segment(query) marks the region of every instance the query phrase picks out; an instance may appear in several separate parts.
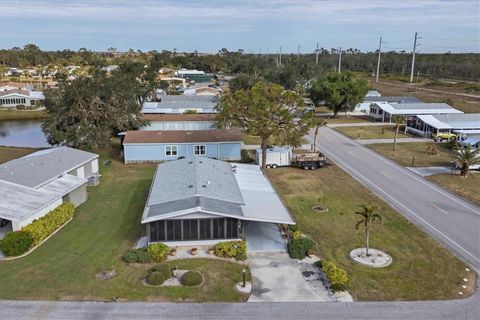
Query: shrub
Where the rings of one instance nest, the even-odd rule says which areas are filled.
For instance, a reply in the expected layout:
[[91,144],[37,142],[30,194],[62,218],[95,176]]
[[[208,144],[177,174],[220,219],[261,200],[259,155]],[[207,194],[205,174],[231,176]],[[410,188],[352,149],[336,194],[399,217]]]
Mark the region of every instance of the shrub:
[[293,233],[294,232],[299,231],[299,227],[296,223],[295,225],[291,225],[291,229]]
[[73,203],[64,203],[53,210],[49,212],[44,216],[34,221],[28,225],[21,229],[24,231],[30,233],[33,239],[33,245],[37,245],[49,236],[70,219],[74,216],[75,210]]
[[346,272],[342,269],[337,267],[334,262],[328,261],[324,261],[322,264],[322,268],[325,274],[328,278],[330,282],[331,288],[335,291],[340,291],[345,289],[345,286],[348,281],[348,277]]
[[161,264],[149,269],[148,274],[150,275],[151,273],[158,272],[163,274],[166,278],[167,279],[172,277],[173,275],[173,273],[169,265],[165,264]]
[[126,252],[122,257],[122,260],[127,263],[148,263],[152,261],[151,257],[147,250],[147,248],[139,248],[137,249],[131,249]]
[[302,234],[301,231],[297,231],[299,230],[295,231],[292,234],[292,240],[297,240],[301,238],[302,238]]
[[166,277],[164,273],[156,271],[154,271],[147,276],[146,281],[149,285],[160,285],[164,283],[168,278],[169,277]]
[[149,244],[147,248],[147,251],[150,256],[152,261],[157,262],[163,262],[166,258],[170,251],[170,248],[166,245],[162,243],[152,243],[154,244]]
[[4,238],[0,242],[0,250],[7,256],[17,256],[27,252],[32,245],[33,241],[31,234],[27,232],[23,231],[15,231],[6,234]]
[[221,257],[230,258],[235,257],[236,260],[247,260],[246,251],[246,242],[242,240],[240,241],[227,241],[218,243],[215,247],[214,252],[215,255]]
[[202,283],[203,279],[202,275],[197,271],[188,271],[182,276],[181,281],[180,281],[182,285],[187,286],[194,286],[198,285]]
[[241,163],[252,163],[254,160],[251,158],[249,153],[248,150],[242,149],[241,152]]
[[307,238],[303,237],[305,238],[301,238],[294,240],[293,240],[289,243],[288,248],[290,256],[295,259],[303,259],[306,255],[308,251],[309,250],[313,248],[315,244],[311,239]]

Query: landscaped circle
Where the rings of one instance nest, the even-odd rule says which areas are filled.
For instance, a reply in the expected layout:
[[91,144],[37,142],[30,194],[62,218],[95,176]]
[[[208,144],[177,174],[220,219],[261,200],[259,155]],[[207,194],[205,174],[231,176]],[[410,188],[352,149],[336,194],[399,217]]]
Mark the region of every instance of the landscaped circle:
[[366,248],[356,248],[350,252],[350,258],[356,262],[363,265],[377,268],[381,268],[389,266],[393,261],[391,256],[385,252],[377,249],[373,249],[369,248],[369,256],[366,255]]
[[329,209],[325,207],[318,205],[317,206],[313,206],[312,209],[314,211],[320,213],[328,212]]
[[196,271],[188,271],[182,276],[180,281],[182,285],[187,286],[195,286],[200,285],[203,281],[203,277],[200,272]]
[[154,271],[148,275],[146,279],[146,283],[150,285],[162,285],[167,279],[167,278],[164,273],[158,271]]

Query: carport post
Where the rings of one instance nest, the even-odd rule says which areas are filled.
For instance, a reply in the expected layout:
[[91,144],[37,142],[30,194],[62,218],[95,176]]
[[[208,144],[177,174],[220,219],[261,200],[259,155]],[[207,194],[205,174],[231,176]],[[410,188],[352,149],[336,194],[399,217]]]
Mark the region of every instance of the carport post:
[[245,288],[246,286],[246,269],[244,269],[246,268],[242,269],[242,287]]

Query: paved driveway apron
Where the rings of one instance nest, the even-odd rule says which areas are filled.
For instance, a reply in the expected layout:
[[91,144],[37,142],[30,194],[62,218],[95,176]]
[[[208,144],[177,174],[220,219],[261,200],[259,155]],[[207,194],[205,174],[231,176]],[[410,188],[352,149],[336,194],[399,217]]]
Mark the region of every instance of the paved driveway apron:
[[285,242],[282,237],[278,228],[275,224],[256,222],[250,222],[246,227],[248,259],[252,274],[253,280],[253,291],[248,301],[251,302],[278,302],[301,301],[325,301],[310,289],[299,269],[297,261],[290,258],[287,252]]
[[322,127],[319,133],[318,143],[319,149],[356,179],[361,182],[407,217],[436,238],[458,255],[471,263],[476,270],[480,272],[480,208],[420,177],[418,175],[346,137],[330,128]]

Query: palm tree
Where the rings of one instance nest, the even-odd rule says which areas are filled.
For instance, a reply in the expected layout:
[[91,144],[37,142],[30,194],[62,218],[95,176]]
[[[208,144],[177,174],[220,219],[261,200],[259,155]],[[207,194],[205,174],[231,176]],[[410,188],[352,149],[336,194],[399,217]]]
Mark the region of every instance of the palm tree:
[[382,217],[378,214],[375,212],[380,209],[380,207],[375,205],[374,206],[370,206],[362,205],[360,211],[355,212],[355,214],[362,216],[362,219],[357,222],[355,227],[357,231],[361,224],[363,224],[365,229],[366,252],[366,255],[369,256],[369,232],[370,224],[373,223],[377,222],[381,223],[382,221]]
[[464,177],[466,177],[469,171],[470,166],[477,164],[480,164],[480,148],[476,149],[472,148],[473,147],[469,144],[464,148],[462,148],[458,150],[458,154],[455,158],[455,160],[457,164],[460,168],[460,175]]
[[397,139],[400,127],[402,125],[405,123],[405,118],[401,116],[397,115],[393,117],[393,119],[395,123],[395,131],[393,147],[393,151],[397,151],[396,150]]
[[316,152],[316,144],[319,128],[326,125],[328,122],[327,120],[320,118],[322,117],[317,117],[315,114],[315,112],[312,112],[310,122],[311,120],[310,126],[313,127],[314,127],[314,133],[313,148],[313,152]]

